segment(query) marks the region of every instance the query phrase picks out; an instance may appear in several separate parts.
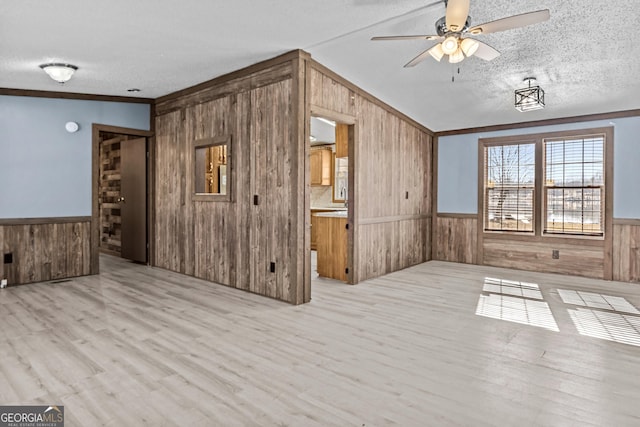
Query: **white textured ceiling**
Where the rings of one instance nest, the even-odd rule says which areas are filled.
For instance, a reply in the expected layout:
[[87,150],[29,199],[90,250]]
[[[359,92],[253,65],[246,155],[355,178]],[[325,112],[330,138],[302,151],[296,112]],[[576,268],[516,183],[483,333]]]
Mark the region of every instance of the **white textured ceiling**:
[[[428,59],[414,68],[406,69],[401,66],[434,42],[420,41],[370,42],[373,35],[434,34],[434,22],[444,14],[444,3],[431,0],[269,0],[204,1],[130,0],[90,1],[84,0],[0,0],[0,87],[10,88],[126,96],[128,88],[141,88],[140,97],[155,98],[297,48],[311,52],[312,57],[434,131],[440,131],[640,108],[640,44],[634,31],[640,14],[640,3],[636,0],[577,0],[551,1],[471,0],[472,23],[478,24],[515,14],[547,8],[551,11],[551,20],[533,26],[480,37],[503,54],[490,63],[473,57],[456,66]],[[522,114],[513,109],[513,92],[529,74],[535,76],[546,92],[547,109]],[[37,66],[46,62],[69,62],[81,68],[64,87],[50,80]]]

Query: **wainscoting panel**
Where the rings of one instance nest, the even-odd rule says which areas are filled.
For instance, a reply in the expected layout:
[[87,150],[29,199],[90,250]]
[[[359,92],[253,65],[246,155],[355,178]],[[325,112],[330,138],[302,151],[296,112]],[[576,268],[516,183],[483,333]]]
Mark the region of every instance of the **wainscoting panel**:
[[640,220],[614,220],[614,227],[613,256],[613,272],[614,280],[633,282],[640,282]]
[[[57,218],[14,220],[0,220],[0,246],[3,256],[0,260],[0,278],[6,278],[9,285],[14,285],[53,280],[90,274],[90,217],[82,218]],[[5,256],[10,257],[12,262],[6,263]]]
[[437,228],[436,232],[437,240],[434,246],[434,259],[438,260],[471,264],[477,264],[477,219],[476,215],[453,214],[447,215],[439,214],[437,220]]

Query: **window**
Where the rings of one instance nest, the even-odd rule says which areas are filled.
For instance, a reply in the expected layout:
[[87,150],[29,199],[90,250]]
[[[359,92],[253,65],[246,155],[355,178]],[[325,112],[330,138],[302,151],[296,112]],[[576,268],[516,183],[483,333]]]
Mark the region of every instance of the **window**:
[[344,202],[348,201],[348,157],[340,158],[336,158],[334,154],[334,161],[333,168],[334,166],[333,183],[333,203]]
[[529,234],[540,236],[548,235],[589,236],[603,237],[605,232],[605,204],[610,203],[611,191],[607,189],[607,157],[611,154],[612,134],[611,128],[589,130],[480,140],[480,148],[483,156],[481,189],[483,193],[481,197],[484,231]]
[[545,161],[545,174],[544,191],[546,210],[544,232],[549,233],[588,234],[603,235],[604,175],[604,136],[599,135],[590,137],[552,140],[548,139],[544,141]]
[[203,201],[210,201],[219,200],[230,201],[231,142],[230,137],[220,137],[194,141],[195,164],[194,171],[194,200]]
[[502,145],[486,147],[485,152],[486,173],[485,178],[486,185],[485,190],[485,230],[533,232],[533,201],[535,178],[535,144],[524,144]]

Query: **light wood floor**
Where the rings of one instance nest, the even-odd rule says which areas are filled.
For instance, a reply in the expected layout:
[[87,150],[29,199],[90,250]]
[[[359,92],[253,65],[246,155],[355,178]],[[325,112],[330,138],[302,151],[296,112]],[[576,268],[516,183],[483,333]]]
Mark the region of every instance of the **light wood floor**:
[[438,262],[430,262],[355,286],[322,279],[314,279],[312,303],[294,306],[157,269],[132,264],[107,256],[102,258],[102,275],[55,284],[43,283],[0,290],[0,404],[63,404],[68,426],[137,426],[141,425],[220,426],[520,426],[640,426],[640,285],[619,283]]

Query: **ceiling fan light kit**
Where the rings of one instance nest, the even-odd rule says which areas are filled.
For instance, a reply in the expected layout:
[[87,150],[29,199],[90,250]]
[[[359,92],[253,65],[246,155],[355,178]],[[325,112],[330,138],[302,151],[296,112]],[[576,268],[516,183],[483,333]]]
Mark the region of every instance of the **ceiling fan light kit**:
[[523,112],[532,111],[542,109],[545,107],[544,91],[538,84],[537,86],[535,77],[526,77],[523,82],[529,83],[527,87],[515,90],[515,107],[518,111]]
[[465,57],[463,52],[459,47],[453,54],[449,55],[449,62],[453,64],[455,64],[461,62]]
[[429,53],[435,60],[439,62],[443,57],[445,53],[444,52],[440,43],[438,43],[430,49],[429,48]]
[[442,50],[445,54],[450,55],[452,55],[458,48],[458,39],[454,36],[448,36],[442,43]]
[[470,27],[471,17],[469,16],[470,0],[444,0],[446,8],[445,15],[435,23],[437,35],[412,35],[373,37],[372,40],[418,40],[437,41],[437,44],[422,52],[405,65],[405,67],[412,67],[423,61],[429,55],[439,62],[445,55],[449,55],[449,63],[459,63],[467,57],[476,56],[487,61],[493,60],[501,54],[497,50],[485,43],[465,36],[469,35],[476,36],[509,30],[542,22],[550,19],[550,13],[548,9],[511,16],[472,27]]
[[479,47],[479,43],[475,40],[470,38],[466,38],[461,41],[460,46],[460,47],[466,56],[469,57],[475,54]]
[[78,70],[78,67],[74,65],[63,63],[48,63],[40,65],[40,68],[44,70],[52,79],[61,84],[63,84],[69,80],[73,75],[76,70]]

